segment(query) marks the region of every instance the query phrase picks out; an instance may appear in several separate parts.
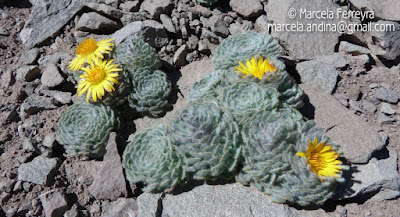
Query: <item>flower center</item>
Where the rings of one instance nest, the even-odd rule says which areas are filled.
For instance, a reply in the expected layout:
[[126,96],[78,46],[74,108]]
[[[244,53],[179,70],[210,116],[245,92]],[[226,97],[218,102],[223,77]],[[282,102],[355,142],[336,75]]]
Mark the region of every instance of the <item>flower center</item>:
[[88,80],[89,78],[90,82],[97,84],[104,80],[104,79],[106,76],[106,74],[103,69],[98,66],[95,66],[91,71],[90,69],[90,74],[88,76]]
[[94,52],[98,47],[97,43],[96,43],[95,39],[91,38],[87,38],[89,39],[86,39],[79,44],[76,49],[76,54],[79,55],[88,55]]
[[311,154],[310,159],[308,161],[311,167],[311,170],[316,173],[323,168],[324,164],[325,158],[323,157],[318,153],[313,153],[315,154]]

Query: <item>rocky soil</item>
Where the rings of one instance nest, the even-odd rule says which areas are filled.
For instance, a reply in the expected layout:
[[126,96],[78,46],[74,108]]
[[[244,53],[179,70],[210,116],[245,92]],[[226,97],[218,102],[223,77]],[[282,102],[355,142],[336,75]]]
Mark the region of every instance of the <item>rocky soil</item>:
[[[0,210],[0,216],[183,216],[400,216],[399,202],[400,188],[399,162],[400,146],[400,64],[400,2],[396,0],[381,1],[375,0],[349,0],[321,1],[317,4],[311,0],[302,1],[288,0],[239,0],[221,1],[210,7],[191,0],[65,0],[11,0],[0,3]],[[268,32],[267,23],[288,23],[296,21],[288,18],[287,12],[290,7],[299,8],[305,6],[321,10],[328,8],[357,11],[374,10],[375,18],[365,21],[353,19],[355,23],[367,22],[392,24],[396,27],[396,31],[366,32],[359,31],[349,34],[326,32],[292,33],[288,32],[271,32],[286,50],[285,62],[289,71],[307,95],[307,104],[301,111],[326,131],[328,135],[342,145],[350,172],[346,174],[347,182],[339,187],[337,195],[320,208],[303,208],[271,203],[268,197],[255,189],[238,184],[233,181],[221,182],[194,183],[179,187],[169,194],[151,194],[141,192],[141,186],[127,182],[121,164],[121,154],[130,134],[156,123],[163,123],[187,103],[184,97],[191,85],[213,70],[213,64],[209,57],[214,49],[224,38],[247,31]],[[66,157],[62,147],[55,140],[55,131],[58,119],[66,107],[72,104],[76,93],[75,82],[66,67],[74,54],[74,47],[87,36],[98,39],[113,38],[117,44],[133,33],[156,48],[163,61],[163,69],[173,84],[175,90],[171,97],[174,107],[162,118],[140,117],[128,122],[120,137],[111,134],[107,147],[107,153],[102,161],[89,160],[83,157]]]

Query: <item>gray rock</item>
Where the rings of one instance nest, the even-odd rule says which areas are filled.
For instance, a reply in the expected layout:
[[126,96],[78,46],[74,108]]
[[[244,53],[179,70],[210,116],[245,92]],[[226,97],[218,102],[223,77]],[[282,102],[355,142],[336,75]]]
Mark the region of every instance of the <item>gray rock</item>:
[[46,65],[52,64],[57,65],[60,61],[61,60],[69,59],[72,60],[72,56],[65,52],[58,52],[53,54],[44,56],[40,58],[39,59],[38,61],[39,65],[44,66],[48,66]]
[[230,0],[229,3],[233,11],[237,12],[237,13],[242,15],[247,18],[259,16],[263,11],[263,6],[260,1],[261,0],[249,0],[245,1],[241,0]]
[[41,90],[40,92],[45,95],[53,98],[59,102],[63,104],[70,104],[72,101],[72,93],[68,92],[64,92],[55,90]]
[[21,118],[25,118],[30,115],[35,114],[41,111],[46,110],[52,109],[56,108],[56,106],[52,104],[51,99],[48,98],[48,97],[36,95],[32,95],[28,97],[27,97],[21,105],[20,108],[21,113],[20,114]]
[[370,113],[374,113],[377,109],[377,108],[374,103],[371,102],[367,100],[363,100],[362,102],[362,106],[366,111]]
[[142,193],[137,199],[138,212],[137,217],[142,217],[157,216],[156,214],[159,207],[159,202],[161,199],[161,195],[160,193],[156,194],[148,193]]
[[76,30],[81,31],[93,32],[97,33],[106,32],[113,32],[121,27],[117,22],[103,16],[95,12],[90,12],[88,13],[84,13],[80,18],[77,24],[76,25]]
[[170,14],[174,6],[174,4],[172,0],[144,0],[141,5],[139,10],[143,10],[149,12],[153,19],[158,20],[160,19],[160,15],[163,14]]
[[50,191],[49,191],[40,195],[39,198],[42,204],[44,212],[46,216],[47,217],[58,217],[63,215],[68,209],[68,205],[66,200],[64,194],[61,189],[55,189]]
[[68,179],[76,181],[80,184],[88,186],[92,184],[97,173],[100,170],[102,162],[98,161],[90,160],[92,161],[80,161],[65,165],[65,172]]
[[135,200],[131,198],[118,198],[116,201],[112,202],[106,206],[103,205],[103,211],[102,216],[105,217],[117,217],[115,216],[122,217],[129,217],[138,216],[138,208],[137,204]]
[[364,11],[373,11],[374,13],[374,18],[381,18],[387,20],[400,21],[400,13],[399,15],[398,10],[400,7],[400,2],[395,0],[382,2],[383,1],[375,0],[350,0],[350,1],[356,8],[361,9]]
[[317,60],[324,63],[331,65],[338,69],[342,69],[349,65],[348,61],[343,57],[343,56],[338,53],[335,53],[332,55],[317,57]]
[[390,89],[382,88],[375,93],[375,96],[380,100],[384,102],[393,103],[391,104],[396,104],[398,101],[398,97],[396,92]]
[[3,72],[0,78],[0,87],[5,88],[5,89],[12,85],[13,83],[14,85],[15,79],[13,73],[12,74],[11,70],[7,70]]
[[231,23],[228,29],[229,29],[230,34],[233,35],[244,33],[247,31],[245,26],[244,25],[239,23],[240,22],[234,21],[236,22]]
[[349,86],[346,92],[346,93],[349,98],[350,99],[355,101],[359,101],[358,100],[360,96],[361,92],[359,85],[355,84],[353,84]]
[[22,146],[23,150],[25,150],[27,152],[33,152],[38,151],[37,144],[34,145],[32,141],[33,140],[26,138],[28,139],[24,139],[23,143],[22,141]]
[[380,112],[388,115],[391,115],[395,113],[395,110],[389,105],[391,104],[385,103],[383,102],[381,105]]
[[188,39],[187,43],[188,49],[193,50],[195,50],[197,47],[199,43],[199,40],[197,36],[193,35],[191,35]]
[[202,28],[201,34],[201,38],[206,38],[211,42],[217,44],[220,42],[220,38],[213,32],[205,28]]
[[116,46],[125,39],[129,36],[133,35],[145,41],[151,45],[151,46],[156,48],[160,48],[168,44],[169,41],[167,33],[164,28],[162,24],[156,21],[150,20],[144,21],[138,21],[130,23],[114,33],[111,38],[115,40],[115,44]]
[[121,3],[119,7],[124,11],[129,12],[138,12],[140,7],[140,1],[136,0],[134,1],[128,1]]
[[0,27],[0,36],[9,36],[10,34],[8,30],[3,27]]
[[55,133],[49,133],[45,135],[43,139],[42,144],[43,146],[49,148],[53,148],[55,144]]
[[76,206],[73,206],[72,208],[64,213],[63,217],[78,217],[78,211]]
[[186,64],[186,56],[188,53],[188,49],[187,45],[182,45],[184,46],[179,47],[175,53],[173,57],[173,62],[176,66],[177,67],[181,67]]
[[52,181],[55,171],[57,168],[57,159],[55,158],[48,158],[41,156],[39,156],[35,158],[30,162],[26,163],[20,165],[18,169],[18,180],[31,182],[37,184],[43,185],[47,185]]
[[190,191],[175,195],[169,194],[166,195],[162,202],[163,207],[162,212],[162,216],[184,216],[188,217],[205,216],[229,216],[234,217],[251,216],[255,216],[259,217],[264,216],[271,216],[272,213],[275,217],[302,216],[301,213],[294,208],[292,208],[285,204],[280,204],[272,203],[267,196],[257,190],[242,185],[238,183],[233,184],[218,185],[214,186],[205,184],[194,188]]
[[32,48],[27,52],[22,55],[20,59],[22,63],[22,64],[27,65],[31,65],[35,64],[39,57],[40,52],[39,49],[40,48]]
[[193,12],[193,13],[206,18],[210,17],[212,14],[211,10],[208,8],[201,5],[196,5],[193,7],[189,8],[189,11]]
[[115,7],[109,5],[103,4],[91,3],[87,3],[86,6],[100,14],[104,14],[109,16],[117,20],[122,18],[123,17],[125,13]]
[[167,31],[172,33],[176,33],[177,31],[173,23],[171,18],[164,14],[161,14],[160,17],[161,22],[164,26],[164,27]]
[[377,55],[389,60],[395,60],[400,54],[400,23],[388,21],[380,20],[378,22],[374,22],[370,25],[388,26],[387,27],[386,31],[372,31],[368,32],[365,36],[368,46],[371,50],[373,54]]
[[0,177],[0,192],[2,192],[11,193],[13,189],[16,182],[17,181],[8,178]]
[[12,111],[4,111],[0,117],[0,120],[4,121],[2,122],[6,124],[19,120],[18,119],[18,113],[14,110],[10,110]]
[[357,102],[353,100],[349,100],[349,104],[351,109],[352,109],[356,112],[362,112],[362,111],[359,106]]
[[6,192],[1,192],[0,197],[0,203],[2,203],[2,204],[7,202],[11,197],[11,194]]
[[106,149],[107,150],[100,168],[93,182],[89,187],[89,192],[97,199],[105,199],[116,200],[120,196],[127,196],[127,191],[126,184],[121,162],[121,158],[118,153],[117,145],[116,140],[116,134],[114,132],[110,134],[108,143]]
[[352,44],[346,41],[341,41],[339,47],[339,52],[342,52],[347,53],[353,55],[370,54],[371,52],[371,50],[369,49],[358,45]]
[[297,71],[301,77],[301,81],[304,82],[310,82],[317,85],[327,92],[328,93],[332,93],[336,85],[337,81],[338,74],[339,74],[335,67],[319,61],[317,60],[312,60],[310,61],[306,61],[299,63],[298,63],[296,67]]
[[359,165],[355,168],[355,172],[352,173],[352,181],[347,183],[343,186],[339,187],[338,192],[340,192],[341,199],[352,198],[358,198],[363,199],[368,198],[372,195],[371,201],[381,201],[395,198],[400,195],[400,178],[399,174],[397,170],[397,160],[398,156],[395,150],[389,149],[389,157],[384,159],[379,160],[375,158],[371,159],[369,163],[364,165]]
[[308,95],[310,102],[315,107],[314,115],[314,119],[317,125],[323,129],[327,130],[326,134],[335,141],[340,144],[344,154],[344,156],[349,162],[356,163],[367,163],[372,156],[373,153],[385,147],[385,143],[382,142],[378,133],[367,123],[358,116],[342,106],[334,97],[321,90],[321,89],[313,84],[308,82],[299,85],[302,90]]
[[396,121],[396,119],[392,117],[387,116],[386,114],[380,113],[379,113],[377,118],[377,122],[381,124],[382,125],[391,123]]
[[369,88],[374,89],[380,86],[376,83],[371,83],[369,86]]
[[31,81],[35,80],[35,79],[40,77],[40,68],[39,70],[38,66],[22,66],[17,69],[15,73],[16,80],[21,82],[26,81],[30,82]]
[[53,88],[61,84],[65,81],[64,77],[61,75],[57,66],[53,64],[49,64],[44,70],[42,75],[41,78],[41,82],[43,87],[46,88]]
[[203,39],[199,41],[198,46],[198,51],[202,53],[210,53],[211,51],[210,47],[210,43],[208,39]]
[[222,37],[227,37],[229,34],[230,33],[228,27],[225,22],[221,19],[221,16],[215,15],[213,15],[207,20],[206,25],[210,27],[213,32]]
[[[335,47],[338,42],[338,38],[341,34],[337,32],[329,31],[314,31],[308,32],[304,30],[303,32],[281,31],[277,28],[272,28],[271,33],[273,36],[279,38],[292,57],[295,59],[304,60],[314,59],[319,56],[330,55],[335,52]],[[268,22],[276,24],[295,24],[300,23],[304,26],[311,25],[316,23],[316,19],[308,19],[303,17],[299,18],[300,10],[305,8],[309,11],[321,11],[322,8],[329,11],[337,11],[337,6],[331,1],[320,1],[316,4],[315,0],[306,0],[301,2],[294,0],[288,0],[286,1],[269,1],[266,7]],[[332,19],[326,19],[322,20],[327,24],[336,25],[341,21],[335,17]],[[288,16],[288,12],[291,7],[297,11],[296,17],[292,19]],[[309,46],[304,46],[306,44]]]
[[66,1],[50,0],[37,0],[37,4],[34,4],[32,11],[22,30],[19,35],[23,43],[26,47],[31,48],[43,42],[47,39],[52,37],[72,19],[76,13],[84,7],[86,3],[91,2],[99,2],[99,0],[70,0]]

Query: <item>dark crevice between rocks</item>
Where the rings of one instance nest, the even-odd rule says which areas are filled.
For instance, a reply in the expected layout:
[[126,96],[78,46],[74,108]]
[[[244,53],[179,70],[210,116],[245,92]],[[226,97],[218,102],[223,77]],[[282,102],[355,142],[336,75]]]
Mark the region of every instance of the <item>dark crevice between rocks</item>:
[[160,197],[157,202],[157,209],[155,213],[155,217],[162,217],[163,205],[162,200],[163,200],[165,196],[164,192]]
[[[388,159],[390,157],[389,152],[389,150],[385,147],[380,150],[378,150],[372,153],[371,159],[374,158],[378,159],[376,160],[381,160]],[[385,145],[386,147],[386,144]]]
[[397,56],[397,58],[393,60],[388,60],[380,56],[377,56],[378,58],[381,62],[381,63],[385,65],[385,67],[390,68],[396,66],[400,64],[400,56]]
[[6,7],[22,8],[28,8],[32,7],[32,4],[28,1],[30,0],[9,0],[11,1],[6,1],[2,3],[0,3],[0,9],[4,9]]
[[339,36],[338,42],[335,47],[335,52],[339,52],[339,46],[341,41],[345,41],[350,43],[353,44],[358,45],[363,47],[368,48],[368,45],[362,41],[357,37],[354,35],[342,34],[344,35]]
[[303,116],[311,120],[313,120],[315,117],[315,107],[310,103],[309,98],[306,94],[303,99],[303,103],[304,103],[303,107],[302,107],[298,109],[301,114],[303,114]]

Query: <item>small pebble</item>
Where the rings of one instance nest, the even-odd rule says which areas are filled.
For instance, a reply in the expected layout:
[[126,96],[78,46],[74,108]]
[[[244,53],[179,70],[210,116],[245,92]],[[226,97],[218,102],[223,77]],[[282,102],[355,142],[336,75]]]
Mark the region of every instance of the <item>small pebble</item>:
[[391,104],[386,103],[382,103],[380,110],[380,112],[388,115],[391,115],[395,113],[395,110],[389,105]]

